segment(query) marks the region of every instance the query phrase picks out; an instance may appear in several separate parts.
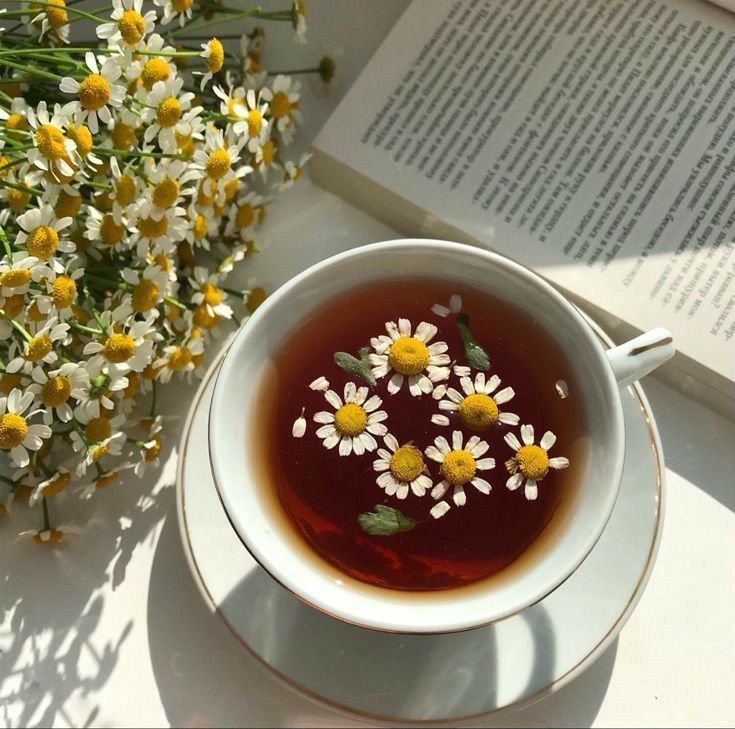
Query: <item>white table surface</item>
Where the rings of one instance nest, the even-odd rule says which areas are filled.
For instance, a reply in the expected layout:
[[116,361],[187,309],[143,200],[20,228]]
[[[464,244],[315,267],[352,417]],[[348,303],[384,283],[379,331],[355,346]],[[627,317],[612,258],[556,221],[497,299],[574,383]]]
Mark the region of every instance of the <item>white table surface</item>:
[[[40,514],[19,508],[0,524],[0,596],[4,616],[0,631],[0,725],[113,726],[361,726],[365,721],[345,717],[284,687],[237,643],[203,604],[186,564],[177,532],[174,479],[179,435],[193,389],[175,383],[162,396],[163,409],[181,418],[168,427],[161,471],[99,491],[92,502],[77,504],[62,496],[51,505],[84,529],[78,539],[58,549],[43,549],[29,541],[15,542],[17,532],[40,521]],[[660,428],[668,468],[664,533],[656,565],[644,596],[618,639],[586,673],[553,695],[524,710],[495,714],[479,726],[728,726],[735,720],[735,425],[649,377],[644,385]],[[306,67],[323,50],[344,49],[336,82],[328,92],[307,81],[304,106],[308,117],[302,144],[314,135],[403,8],[405,0],[309,0],[309,46],[291,47],[286,27],[273,31],[266,59],[274,69]],[[274,206],[262,236],[264,249],[241,279],[264,272],[263,284],[271,289],[293,273],[288,248],[306,247],[314,261],[345,246],[396,237],[394,232],[304,180]]]

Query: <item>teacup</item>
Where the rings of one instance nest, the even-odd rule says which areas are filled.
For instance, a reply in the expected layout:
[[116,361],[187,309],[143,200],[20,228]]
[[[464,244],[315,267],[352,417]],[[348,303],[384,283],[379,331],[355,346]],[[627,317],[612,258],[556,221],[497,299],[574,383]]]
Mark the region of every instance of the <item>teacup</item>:
[[[289,281],[268,298],[233,339],[218,372],[210,410],[209,449],[214,480],[230,522],[251,554],[272,577],[305,602],[336,618],[368,628],[404,633],[436,633],[463,630],[488,624],[522,611],[544,598],[576,570],[598,541],[612,512],[619,489],[626,448],[620,387],[639,379],[673,355],[672,337],[665,329],[656,329],[607,351],[580,312],[554,288],[533,272],[499,255],[465,245],[437,240],[409,239],[366,245],[324,260]],[[567,354],[579,386],[591,437],[580,492],[564,525],[533,559],[474,586],[422,592],[392,590],[364,584],[338,572],[294,537],[258,467],[257,454],[251,453],[257,421],[258,386],[279,346],[302,320],[332,297],[366,283],[398,276],[441,279],[475,287],[510,301],[532,313],[540,325],[547,329]]]

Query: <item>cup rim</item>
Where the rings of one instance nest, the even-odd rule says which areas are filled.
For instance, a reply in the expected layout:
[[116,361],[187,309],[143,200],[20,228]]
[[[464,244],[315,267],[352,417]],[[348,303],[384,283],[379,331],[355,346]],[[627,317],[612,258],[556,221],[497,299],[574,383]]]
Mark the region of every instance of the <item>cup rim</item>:
[[[602,534],[612,512],[618,494],[624,461],[624,430],[621,400],[618,386],[602,346],[592,329],[577,308],[549,283],[532,270],[502,255],[470,245],[437,239],[405,238],[362,245],[318,261],[286,282],[273,292],[234,335],[228,345],[216,375],[209,411],[208,444],[210,466],[216,490],[230,524],[245,547],[260,566],[276,581],[300,600],[330,616],[361,627],[388,632],[423,634],[458,632],[488,625],[521,612],[538,603],[568,579],[590,553]],[[596,368],[604,379],[612,437],[618,445],[610,472],[611,487],[607,489],[593,529],[589,529],[583,547],[578,550],[577,557],[547,580],[534,592],[513,608],[469,619],[459,614],[450,621],[419,629],[406,622],[385,620],[377,616],[333,605],[317,596],[307,595],[298,577],[298,570],[288,570],[275,561],[252,540],[230,491],[226,486],[227,480],[222,464],[227,455],[220,446],[229,405],[226,391],[221,385],[235,361],[234,353],[248,341],[250,332],[292,291],[317,272],[344,262],[381,252],[402,250],[442,251],[453,250],[463,255],[469,254],[482,258],[523,278],[555,301],[568,315],[592,345],[591,350],[598,358]],[[287,536],[278,534],[277,539],[288,542]],[[370,586],[393,594],[398,591]],[[423,590],[423,597],[434,593]],[[454,591],[437,591],[437,595]],[[428,608],[432,601],[425,599]]]

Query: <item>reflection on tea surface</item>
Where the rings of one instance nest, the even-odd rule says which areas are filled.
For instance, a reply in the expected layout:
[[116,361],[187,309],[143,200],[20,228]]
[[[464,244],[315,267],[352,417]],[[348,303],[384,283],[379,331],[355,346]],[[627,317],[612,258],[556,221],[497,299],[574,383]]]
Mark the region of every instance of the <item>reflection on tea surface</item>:
[[[378,586],[407,590],[439,590],[467,584],[501,571],[521,556],[545,529],[561,504],[573,497],[583,462],[586,427],[571,368],[550,334],[517,307],[477,290],[436,280],[410,279],[369,284],[333,299],[306,319],[287,339],[275,356],[275,376],[270,382],[259,417],[259,448],[265,455],[268,482],[302,539],[322,558],[351,577]],[[565,380],[566,397],[559,397],[557,381]]]

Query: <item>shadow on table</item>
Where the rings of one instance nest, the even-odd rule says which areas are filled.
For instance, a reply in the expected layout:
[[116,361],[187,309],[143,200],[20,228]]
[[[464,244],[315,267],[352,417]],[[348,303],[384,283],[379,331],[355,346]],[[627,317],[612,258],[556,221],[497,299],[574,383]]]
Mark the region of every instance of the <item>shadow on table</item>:
[[[338,702],[339,691],[361,696],[366,711],[410,705],[417,714],[428,716],[437,710],[437,701],[446,715],[467,713],[466,700],[486,687],[488,691],[498,684],[497,671],[493,657],[495,643],[492,629],[465,633],[460,651],[456,637],[449,639],[407,636],[402,640],[342,624],[298,602],[257,568],[227,597],[229,615],[239,613],[258,633],[263,651],[274,664],[288,664],[291,675],[313,673],[313,661],[346,666],[343,674],[332,670],[334,696]],[[370,721],[318,703],[291,688],[269,671],[226,630],[223,623],[204,603],[190,575],[179,542],[174,518],[164,525],[153,562],[148,605],[148,631],[151,660],[161,701],[170,723],[179,726],[230,725],[305,726],[331,726],[364,725]],[[503,710],[481,721],[483,726],[535,726],[552,718],[564,725],[590,726],[599,711],[613,669],[617,647],[616,641],[591,668],[576,680],[553,695],[523,710]],[[546,629],[544,612],[536,610],[526,626],[538,642],[531,683],[541,683],[554,669],[555,654],[552,633]],[[355,654],[364,656],[368,669],[361,684],[351,680],[347,669]],[[415,677],[405,674],[415,665],[428,667]],[[348,643],[353,656],[344,656]],[[402,695],[393,695],[400,683]]]
[[[86,726],[94,723],[100,709],[95,703],[96,694],[110,676],[133,625],[132,619],[111,629],[108,624],[98,631],[104,604],[104,591],[120,587],[133,552],[155,536],[156,527],[166,515],[176,511],[172,476],[176,453],[169,443],[161,455],[165,467],[145,480],[130,477],[96,493],[90,501],[81,501],[76,494],[63,493],[48,500],[54,525],[67,523],[63,513],[73,514],[73,524],[82,527],[82,534],[57,545],[38,545],[28,538],[13,542],[13,535],[26,527],[40,527],[40,509],[16,503],[12,517],[2,520],[4,551],[0,566],[0,604],[5,620],[5,631],[0,636],[0,725],[9,726],[79,725],[79,715],[86,713]],[[67,712],[67,702],[75,701],[74,719]]]

